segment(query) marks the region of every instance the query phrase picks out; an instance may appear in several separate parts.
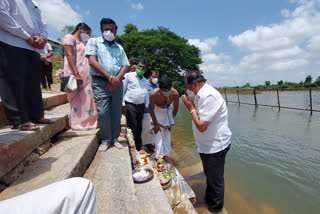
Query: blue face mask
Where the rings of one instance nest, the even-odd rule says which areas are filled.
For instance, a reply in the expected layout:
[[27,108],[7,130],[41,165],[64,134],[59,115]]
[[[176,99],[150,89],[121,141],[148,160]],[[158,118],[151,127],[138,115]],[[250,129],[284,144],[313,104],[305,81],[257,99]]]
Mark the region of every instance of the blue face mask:
[[170,91],[162,91],[161,89],[161,92],[164,96],[169,97],[171,93],[171,89]]

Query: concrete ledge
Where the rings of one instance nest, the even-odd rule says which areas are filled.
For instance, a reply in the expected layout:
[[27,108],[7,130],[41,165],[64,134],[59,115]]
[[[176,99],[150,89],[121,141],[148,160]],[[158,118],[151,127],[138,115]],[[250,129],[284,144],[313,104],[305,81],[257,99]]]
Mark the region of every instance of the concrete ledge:
[[[85,131],[87,134],[66,139],[62,139],[46,153],[43,155],[35,162],[31,165],[25,168],[24,173],[8,188],[0,194],[0,200],[4,200],[42,187],[46,185],[72,177],[78,176],[82,176],[91,162],[98,148],[98,138],[97,136],[98,130],[94,130],[90,131]],[[67,131],[69,132],[84,134],[82,131]]]
[[[42,95],[43,99],[44,109],[47,109],[64,104],[67,102],[67,94],[63,92],[43,92]],[[7,125],[8,123],[5,113],[4,107],[1,101],[0,104],[0,128],[1,128]]]
[[45,112],[45,117],[54,120],[54,123],[49,125],[40,125],[41,127],[39,131],[33,132],[14,130],[9,127],[5,127],[0,130],[0,178],[11,171],[14,168],[22,161],[40,145],[47,141],[59,132],[66,128],[68,124],[67,115],[69,111],[69,105],[65,104],[51,109]]
[[138,200],[135,194],[135,187],[131,176],[132,176],[131,162],[127,145],[123,142],[125,148],[120,150],[113,147],[107,151],[103,152],[98,151],[94,159],[84,177],[90,180],[94,183],[96,191],[96,210],[97,214],[113,213],[134,214],[140,213],[140,208]]

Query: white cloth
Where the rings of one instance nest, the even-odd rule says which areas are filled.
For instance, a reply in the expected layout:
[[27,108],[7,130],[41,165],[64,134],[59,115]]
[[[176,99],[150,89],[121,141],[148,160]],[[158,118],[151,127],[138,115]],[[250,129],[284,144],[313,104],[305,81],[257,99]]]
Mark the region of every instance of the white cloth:
[[16,47],[23,48],[35,51],[39,51],[28,44],[26,40],[32,36],[43,36],[47,37],[46,25],[41,16],[41,13],[36,2],[33,0],[0,0],[0,41],[5,43]]
[[[51,44],[47,42],[44,48],[45,49],[40,50],[40,52],[39,52],[41,56],[47,56],[50,50],[51,52],[53,50]],[[51,59],[50,58],[46,58],[47,61],[50,62],[51,62]]]
[[157,159],[162,158],[165,156],[170,156],[171,144],[171,132],[169,129],[163,128],[159,128],[162,130],[158,132],[158,133],[154,135],[153,139],[155,146],[155,156]]
[[154,113],[156,117],[157,121],[160,126],[161,131],[157,131],[159,132],[153,136],[153,141],[155,145],[155,151],[156,149],[155,155],[158,160],[158,158],[162,158],[165,156],[170,156],[171,144],[171,131],[167,128],[164,127],[170,127],[174,125],[174,122],[172,112],[172,105],[171,105],[167,108],[161,108],[155,105],[154,109]]
[[91,181],[83,178],[78,177],[69,179],[55,183],[49,185],[24,194],[4,201],[0,201],[0,213],[11,214],[23,214],[21,213],[30,214],[94,214],[96,209],[95,189]]
[[143,117],[142,124],[142,131],[141,135],[142,141],[142,145],[145,145],[150,144],[154,145],[153,139],[153,135],[150,132],[152,128],[151,125],[151,118],[150,113],[145,113]]
[[193,133],[195,138],[197,148],[197,152],[207,154],[216,153],[223,150],[229,146],[231,142],[231,136],[232,134],[228,126],[228,113],[226,105],[224,100],[221,94],[214,88],[208,84],[205,84],[198,92],[195,97],[194,101],[196,109],[198,113],[200,120],[209,122],[209,126],[205,132],[201,133],[196,126],[192,120]]
[[143,104],[143,102],[147,108],[149,105],[148,83],[148,80],[145,79],[145,77],[142,77],[142,79],[140,79],[136,72],[131,72],[126,74],[125,74],[123,82],[123,94],[124,96],[122,105],[125,106],[125,101],[128,102],[135,104]]

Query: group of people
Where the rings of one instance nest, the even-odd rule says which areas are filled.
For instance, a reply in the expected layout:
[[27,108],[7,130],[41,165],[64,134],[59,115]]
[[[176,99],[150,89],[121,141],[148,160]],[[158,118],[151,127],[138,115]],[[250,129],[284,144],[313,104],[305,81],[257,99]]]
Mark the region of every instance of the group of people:
[[[112,146],[120,149],[124,147],[119,143],[121,114],[125,114],[127,118],[127,124],[132,130],[137,150],[141,151],[144,146],[154,151],[157,159],[163,158],[168,162],[173,162],[170,158],[171,138],[171,129],[174,125],[174,119],[179,109],[179,93],[172,86],[172,80],[166,76],[159,79],[159,71],[151,71],[148,81],[144,76],[148,65],[142,61],[135,63],[127,57],[120,40],[116,38],[117,24],[110,18],[103,18],[100,23],[101,37],[91,38],[91,28],[84,23],[78,24],[74,32],[65,36],[62,40],[65,49],[64,70],[64,76],[73,74],[80,89],[67,93],[70,106],[69,124],[72,129],[81,130],[93,129],[99,127],[101,138],[100,151],[105,151]],[[43,66],[50,66],[50,47],[41,57],[39,52],[44,49],[47,43],[47,35],[46,26],[41,17],[40,9],[34,0],[1,0],[0,8],[0,94],[9,123],[16,129],[27,131],[39,130],[37,123],[52,123],[52,121],[44,118],[44,112],[40,86],[40,59]],[[226,105],[223,98],[219,92],[207,83],[201,72],[197,71],[190,71],[185,78],[186,95],[182,95],[182,100],[192,117],[192,126],[197,148],[202,161],[204,172],[207,178],[207,187],[205,197],[208,207],[207,213],[216,213],[222,210],[224,201],[224,170],[225,158],[231,143],[231,132],[228,126],[228,115]]]

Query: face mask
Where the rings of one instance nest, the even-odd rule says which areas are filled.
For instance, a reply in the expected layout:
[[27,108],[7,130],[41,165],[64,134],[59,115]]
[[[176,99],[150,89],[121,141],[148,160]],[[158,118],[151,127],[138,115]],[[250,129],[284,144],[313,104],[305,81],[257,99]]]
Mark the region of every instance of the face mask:
[[158,83],[158,78],[152,78],[151,82],[155,85]]
[[142,69],[138,69],[137,67],[136,72],[139,76],[141,76],[145,73]]
[[169,97],[171,93],[171,91],[162,91],[161,89],[161,92],[164,96]]
[[188,97],[192,100],[194,100],[195,94],[194,92],[188,89],[186,92]]
[[85,33],[81,33],[80,36],[80,37],[83,42],[87,42],[89,40],[90,36],[89,35]]
[[110,31],[108,30],[109,31],[105,31],[103,32],[103,36],[105,39],[106,40],[110,42],[114,40],[115,38],[114,34]]

